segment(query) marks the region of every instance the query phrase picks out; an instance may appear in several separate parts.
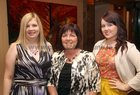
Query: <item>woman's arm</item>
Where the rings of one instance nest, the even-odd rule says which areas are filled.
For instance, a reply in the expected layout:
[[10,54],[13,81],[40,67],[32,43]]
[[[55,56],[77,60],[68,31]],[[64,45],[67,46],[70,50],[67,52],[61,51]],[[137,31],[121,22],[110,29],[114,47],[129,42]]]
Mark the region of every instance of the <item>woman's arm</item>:
[[101,82],[99,70],[96,61],[95,63],[95,58],[93,54],[91,53],[89,57],[88,65],[87,70],[88,68],[88,79],[89,83],[88,81],[89,85],[89,95],[96,95],[98,91],[99,93],[100,90],[100,80]]
[[[133,89],[138,90],[136,91],[140,91],[140,52],[136,47],[134,44],[133,46],[129,47],[128,48],[127,57],[128,61],[132,63],[136,70],[136,75],[128,82],[128,86],[129,86]],[[131,68],[130,65],[129,67]]]
[[10,46],[10,47],[7,52],[5,59],[5,66],[4,79],[4,83],[3,87],[4,85],[3,90],[3,95],[9,95],[10,93],[11,86],[14,73],[14,70],[17,53],[16,46],[17,45],[13,44],[11,45]]
[[52,85],[53,86],[48,86],[48,90],[50,94],[51,95],[58,95],[57,92],[56,88]]
[[57,52],[53,53],[51,61],[52,65],[50,71],[50,76],[48,81],[48,85],[46,86],[48,86],[48,90],[50,95],[58,95],[57,92],[55,85],[56,81],[55,79],[57,77],[55,76],[56,72],[54,72],[56,68],[54,67],[57,67],[57,63],[54,62],[57,62],[55,58],[56,55],[57,57],[57,53],[55,53]]

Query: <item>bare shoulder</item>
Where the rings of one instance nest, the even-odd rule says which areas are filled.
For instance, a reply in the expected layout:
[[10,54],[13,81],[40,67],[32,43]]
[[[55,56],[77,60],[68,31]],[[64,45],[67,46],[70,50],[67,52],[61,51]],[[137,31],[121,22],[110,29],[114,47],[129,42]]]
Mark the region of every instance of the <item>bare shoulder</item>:
[[15,49],[17,44],[18,43],[13,42],[15,43],[11,43],[10,45],[10,49],[11,48]]
[[12,57],[12,55],[16,55],[17,54],[17,50],[16,47],[17,43],[11,43],[9,48],[7,52],[7,56],[11,55],[10,56]]
[[52,47],[51,43],[47,41],[46,44],[47,42],[48,47]]
[[10,46],[6,54],[5,59],[5,75],[11,78],[12,77],[13,77],[15,65],[16,64],[17,52],[16,47],[16,43],[12,43],[11,45],[10,43]]
[[54,51],[53,52],[53,48],[51,43],[47,41],[47,47],[51,55],[52,55]]

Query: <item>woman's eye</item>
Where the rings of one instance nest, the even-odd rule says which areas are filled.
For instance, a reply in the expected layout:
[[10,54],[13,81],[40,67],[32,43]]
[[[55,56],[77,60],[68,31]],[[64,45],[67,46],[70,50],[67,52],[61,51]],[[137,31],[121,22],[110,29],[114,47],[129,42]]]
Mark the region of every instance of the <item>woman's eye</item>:
[[35,27],[38,25],[36,24],[31,25],[34,27]]
[[76,35],[74,34],[72,34],[69,36],[76,37]]
[[29,27],[29,25],[25,26],[28,27]]
[[101,25],[102,28],[106,26],[105,25]]
[[110,23],[109,22],[108,26],[112,26],[114,24]]
[[63,33],[62,37],[66,37],[68,35],[64,34]]

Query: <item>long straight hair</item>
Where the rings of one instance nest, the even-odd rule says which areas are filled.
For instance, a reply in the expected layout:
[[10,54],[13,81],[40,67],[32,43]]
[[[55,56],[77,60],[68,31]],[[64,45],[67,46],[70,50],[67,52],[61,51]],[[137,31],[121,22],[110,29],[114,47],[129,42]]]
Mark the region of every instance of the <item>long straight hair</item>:
[[16,41],[16,42],[22,44],[25,48],[27,43],[26,42],[26,36],[25,32],[26,34],[26,29],[27,25],[29,22],[30,21],[34,18],[35,18],[38,24],[39,28],[39,49],[45,51],[47,50],[46,46],[46,42],[43,31],[43,27],[41,21],[39,17],[36,13],[32,12],[26,14],[22,17],[20,25],[20,32],[17,40]]

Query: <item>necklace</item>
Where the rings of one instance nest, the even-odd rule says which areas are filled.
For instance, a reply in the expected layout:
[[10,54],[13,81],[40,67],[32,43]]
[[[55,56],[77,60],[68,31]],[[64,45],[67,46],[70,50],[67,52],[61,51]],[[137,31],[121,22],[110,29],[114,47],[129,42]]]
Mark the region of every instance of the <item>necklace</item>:
[[103,47],[112,48],[114,48],[116,44],[116,42],[109,42],[111,43],[104,42],[103,45]]
[[33,47],[29,47],[28,49],[31,55],[35,55],[33,56],[37,55],[38,51],[39,52],[38,48],[34,46],[35,47],[31,46]]
[[35,55],[40,51],[37,50],[35,51],[31,51],[32,54]]
[[71,58],[65,57],[67,58],[67,62],[72,62],[77,56],[77,54]]
[[65,53],[66,61],[70,63],[72,63],[73,60],[78,56],[79,52],[79,50],[78,50],[73,53]]

